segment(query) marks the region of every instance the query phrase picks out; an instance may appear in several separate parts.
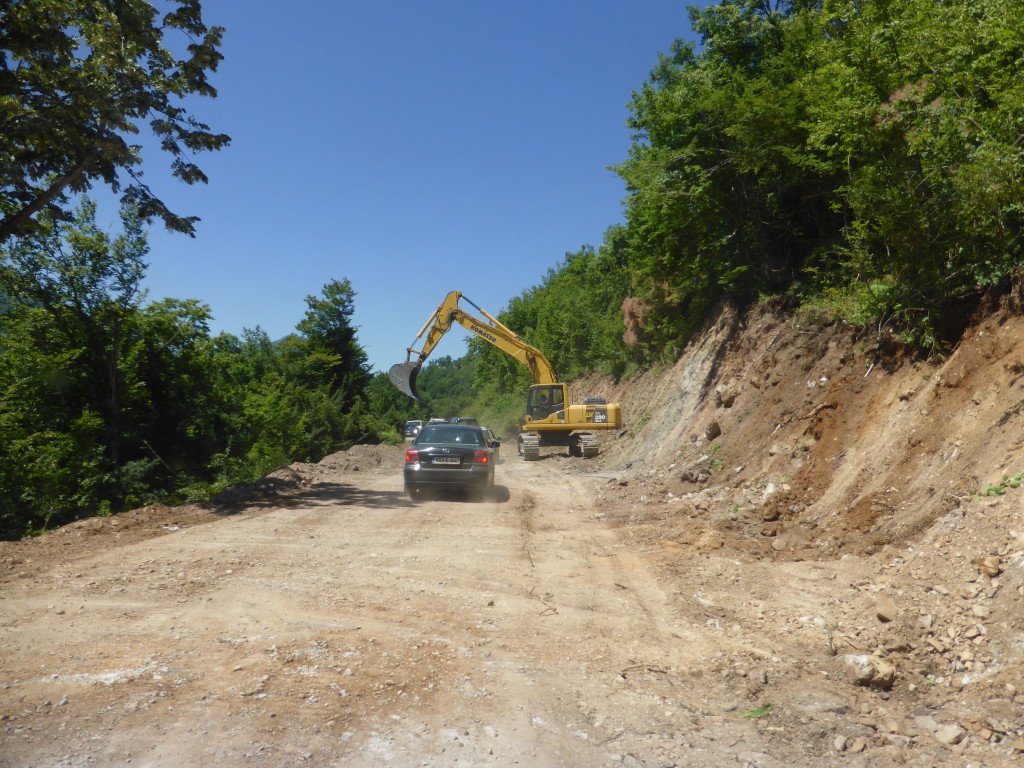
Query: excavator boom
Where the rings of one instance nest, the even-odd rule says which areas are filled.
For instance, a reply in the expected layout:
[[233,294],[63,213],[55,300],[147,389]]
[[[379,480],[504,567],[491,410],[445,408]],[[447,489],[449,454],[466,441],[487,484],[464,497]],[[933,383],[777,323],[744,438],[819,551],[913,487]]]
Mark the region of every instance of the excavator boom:
[[[456,323],[515,358],[530,370],[536,384],[554,384],[556,380],[552,367],[540,351],[523,340],[510,329],[458,291],[452,291],[424,324],[407,352],[407,361],[392,366],[389,371],[389,378],[395,387],[419,402],[421,398],[415,385],[419,369],[445,333]],[[482,317],[474,317],[459,306],[460,301],[464,301],[476,309]],[[422,347],[415,348],[422,339]]]

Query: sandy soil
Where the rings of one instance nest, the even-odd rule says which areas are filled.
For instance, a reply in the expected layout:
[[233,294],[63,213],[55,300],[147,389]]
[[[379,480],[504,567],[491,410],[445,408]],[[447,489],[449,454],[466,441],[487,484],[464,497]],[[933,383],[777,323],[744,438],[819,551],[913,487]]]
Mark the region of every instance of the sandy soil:
[[498,495],[490,502],[441,497],[413,504],[401,494],[401,449],[361,446],[315,465],[296,464],[206,506],[158,507],[77,523],[32,540],[0,545],[0,765],[9,766],[801,766],[1012,766],[1024,760],[1024,488],[979,497],[980,484],[1024,465],[1020,440],[1024,331],[1018,316],[973,328],[952,357],[928,363],[877,358],[881,352],[833,327],[807,332],[763,312],[738,319],[725,314],[674,367],[627,382],[589,381],[622,401],[630,422],[622,434],[605,438],[602,456],[590,462],[552,455],[524,464],[510,450],[497,469]]

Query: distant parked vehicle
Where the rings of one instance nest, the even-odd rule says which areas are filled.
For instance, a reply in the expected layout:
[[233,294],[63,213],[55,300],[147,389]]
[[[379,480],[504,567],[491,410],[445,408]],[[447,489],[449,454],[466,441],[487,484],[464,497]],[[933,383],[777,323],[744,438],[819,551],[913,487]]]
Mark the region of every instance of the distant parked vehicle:
[[499,459],[499,453],[501,444],[490,428],[486,427],[481,427],[487,442],[492,448],[494,452],[494,461],[497,463]]
[[423,426],[422,420],[410,420],[405,422],[403,432],[403,436],[407,438],[415,438],[420,432]]

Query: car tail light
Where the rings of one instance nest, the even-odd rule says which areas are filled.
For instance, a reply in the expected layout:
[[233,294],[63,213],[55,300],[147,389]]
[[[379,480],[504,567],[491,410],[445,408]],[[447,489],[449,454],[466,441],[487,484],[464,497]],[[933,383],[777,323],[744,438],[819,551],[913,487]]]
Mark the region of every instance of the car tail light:
[[405,455],[405,463],[415,463],[419,461],[419,454],[418,450],[408,449]]
[[473,463],[476,464],[482,464],[486,465],[489,461],[487,453],[485,450],[474,450]]

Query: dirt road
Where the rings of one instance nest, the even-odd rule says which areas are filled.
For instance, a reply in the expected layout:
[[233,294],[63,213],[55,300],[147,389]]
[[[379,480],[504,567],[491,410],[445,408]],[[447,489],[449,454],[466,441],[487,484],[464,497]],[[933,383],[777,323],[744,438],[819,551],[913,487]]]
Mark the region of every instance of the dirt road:
[[674,557],[672,566],[609,524],[606,508],[595,504],[610,475],[581,474],[579,464],[559,457],[528,463],[510,457],[498,467],[499,494],[493,502],[441,499],[412,504],[401,493],[400,452],[376,470],[320,472],[316,482],[291,499],[240,504],[234,512],[194,519],[165,510],[127,532],[109,524],[68,529],[5,551],[8,569],[0,583],[3,657],[0,666],[0,766],[285,766],[567,766],[848,765],[959,760],[935,742],[911,752],[908,740],[837,751],[836,740],[875,734],[888,706],[873,693],[856,691],[837,674],[827,629],[811,620],[874,570],[868,563],[743,563],[727,553]]

